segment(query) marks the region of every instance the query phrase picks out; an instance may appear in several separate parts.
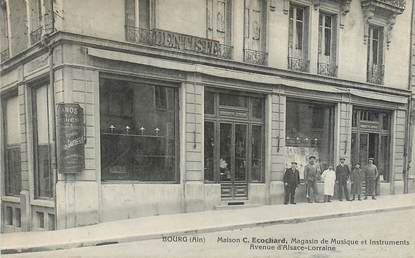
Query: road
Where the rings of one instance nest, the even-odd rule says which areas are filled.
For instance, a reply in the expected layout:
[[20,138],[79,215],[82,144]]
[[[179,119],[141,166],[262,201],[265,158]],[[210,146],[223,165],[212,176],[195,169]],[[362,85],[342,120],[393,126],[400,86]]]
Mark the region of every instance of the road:
[[[19,257],[42,258],[110,258],[121,257],[125,258],[146,257],[203,257],[227,258],[232,257],[262,257],[325,258],[340,257],[349,258],[353,257],[368,258],[376,257],[395,258],[415,258],[415,209],[407,210],[386,212],[350,217],[330,219],[293,224],[271,225],[267,226],[229,231],[216,232],[197,235],[188,235],[181,238],[177,236],[166,241],[160,239],[109,245],[43,252],[8,255],[2,257],[7,258],[15,258]],[[390,246],[391,242],[381,243],[377,240],[390,241],[399,241]],[[190,242],[197,239],[202,242]],[[266,243],[266,241],[274,241],[274,243]],[[329,241],[322,243],[323,239]]]

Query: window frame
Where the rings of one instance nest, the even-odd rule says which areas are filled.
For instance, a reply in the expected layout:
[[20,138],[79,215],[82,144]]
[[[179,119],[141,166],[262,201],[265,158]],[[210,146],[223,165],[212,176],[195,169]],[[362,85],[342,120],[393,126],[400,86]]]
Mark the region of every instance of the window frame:
[[[300,58],[306,62],[308,61],[309,42],[309,29],[310,25],[309,16],[309,7],[290,2],[288,13],[288,53],[289,57],[294,58]],[[299,22],[302,24],[301,37],[302,37],[301,44],[301,56],[297,56],[297,54],[295,54],[295,50],[297,50],[298,41],[297,36],[297,22]],[[302,8],[303,14],[302,20],[299,20],[297,16],[297,10]],[[292,12],[292,18],[290,16]],[[291,22],[292,24],[292,29],[291,26]]]
[[[168,87],[174,89],[174,103],[167,102],[169,109],[174,105],[175,109],[175,113],[174,117],[175,121],[174,130],[175,131],[174,136],[175,143],[174,150],[175,151],[174,156],[175,161],[174,162],[175,175],[173,180],[162,181],[152,180],[147,181],[129,178],[127,179],[117,179],[113,178],[109,179],[103,179],[102,172],[101,168],[101,176],[100,176],[102,184],[126,183],[141,184],[180,184],[181,173],[180,168],[180,146],[181,142],[180,135],[180,108],[180,85],[173,83],[164,81],[149,79],[138,77],[122,77],[118,75],[112,74],[101,74],[99,78],[99,96],[103,86],[105,80],[111,80],[119,82],[138,84],[134,86],[137,87],[149,86],[156,87]],[[99,151],[99,161],[101,167],[102,165],[102,153],[101,148],[102,142],[100,142]],[[105,129],[100,124],[99,133],[100,139]],[[99,109],[102,104],[102,99],[99,97]],[[156,103],[154,99],[153,104],[156,111],[160,109],[156,109]],[[153,96],[155,96],[155,90],[153,90]],[[131,102],[134,103],[134,97]],[[133,85],[128,87],[134,87]],[[101,116],[99,119],[101,120]]]
[[[217,20],[218,8],[219,10],[218,4],[219,0],[206,0],[206,38],[220,41],[217,31],[218,31]],[[232,43],[232,17],[233,13],[232,10],[233,6],[232,0],[220,0],[225,4],[224,13],[224,41],[220,43],[231,47]]]
[[[52,144],[53,144],[51,136],[52,132],[50,126],[52,120],[50,116],[51,108],[51,96],[50,98],[49,93],[50,81],[44,80],[30,87],[30,110],[32,134],[32,138],[31,145],[32,143],[33,169],[33,195],[34,199],[39,200],[50,200],[54,199],[56,188],[55,190],[56,175],[52,166],[54,161],[54,158],[52,152]],[[38,117],[36,105],[37,104],[36,95],[36,90],[40,89],[41,87],[45,87],[47,100],[46,106],[47,110],[47,117],[48,139],[48,166],[49,172],[51,179],[51,196],[40,196],[39,172],[39,166],[38,139],[38,124],[37,117]]]
[[[9,161],[7,157],[7,151],[8,147],[7,140],[7,110],[6,103],[8,99],[16,97],[19,103],[18,89],[13,89],[8,92],[0,96],[1,100],[1,105],[2,109],[1,116],[1,128],[2,136],[1,134],[2,142],[1,146],[2,160],[1,165],[3,173],[2,172],[0,176],[2,183],[2,190],[1,194],[5,196],[19,197],[22,189],[22,184],[21,180],[22,176],[21,161],[20,152],[20,148],[21,142],[9,145],[15,147],[13,148],[18,148],[19,154],[19,165],[20,179],[18,193],[8,192],[8,186],[9,176],[8,167]],[[19,120],[18,123],[22,123]],[[19,137],[20,139],[20,134]]]

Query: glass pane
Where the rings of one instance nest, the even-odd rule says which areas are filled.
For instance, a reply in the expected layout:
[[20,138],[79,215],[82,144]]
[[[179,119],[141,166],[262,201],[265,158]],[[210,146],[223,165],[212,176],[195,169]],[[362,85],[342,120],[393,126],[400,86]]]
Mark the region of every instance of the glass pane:
[[213,181],[214,179],[214,138],[215,140],[214,134],[215,136],[214,129],[214,123],[212,122],[205,122],[204,127],[204,179],[208,181]]
[[235,180],[246,180],[247,157],[247,126],[245,125],[238,124],[236,125],[235,126]]
[[297,17],[296,17],[298,21],[303,21],[304,12],[303,8],[296,8],[296,12],[297,16],[296,14]]
[[253,118],[263,119],[263,100],[259,98],[251,98],[252,104],[252,114]]
[[359,162],[358,150],[357,145],[357,135],[356,133],[352,133],[351,138],[351,163],[354,168],[354,165]]
[[332,20],[331,16],[326,15],[325,18],[325,27],[327,28],[331,28],[331,20]]
[[223,123],[220,126],[220,162],[219,166],[220,170],[220,180],[223,181],[229,181],[232,179],[231,174],[231,163],[232,141],[232,125]]
[[262,155],[263,145],[262,147],[263,131],[262,126],[253,125],[252,128],[252,150],[251,171],[251,180],[256,181],[261,181],[263,180],[262,167],[262,159],[263,161]]
[[330,54],[331,46],[331,29],[325,29],[325,51],[324,55],[326,56],[330,56],[331,52]]
[[296,34],[297,32],[296,38],[297,36],[296,43],[296,49],[302,50],[300,49],[302,49],[303,41],[302,43],[303,39],[303,23],[301,22],[296,22]]
[[5,120],[6,129],[5,127],[6,144],[10,145],[15,144],[19,144],[20,142],[20,133],[19,108],[18,97],[14,96],[7,99],[5,105],[6,111],[5,118],[6,122]]
[[204,113],[207,114],[214,114],[215,112],[215,102],[214,100],[215,94],[211,92],[205,91],[204,98]]
[[378,41],[376,40],[372,40],[372,50],[373,48],[372,52],[373,64],[378,64]]
[[390,130],[390,116],[387,114],[383,114],[383,118],[382,129],[385,130]]
[[226,94],[221,93],[219,97],[220,106],[221,105],[230,106],[243,107],[247,107],[248,102],[248,98],[245,96],[236,95]]
[[380,156],[381,158],[379,159],[380,161],[378,165],[379,172],[382,176],[384,181],[389,182],[390,178],[389,161],[389,156],[390,158],[389,151],[389,137],[387,136],[381,136]]
[[[176,181],[176,129],[176,108],[177,102],[175,88],[145,85],[109,80],[104,80],[101,88],[100,103],[114,112],[101,113],[101,156],[102,176],[103,180],[125,179],[147,181]],[[113,111],[120,107],[121,113]]]
[[35,175],[36,189],[36,193],[37,197],[52,197],[53,195],[52,189],[53,183],[53,178],[50,167],[50,157],[49,153],[50,149],[49,142],[50,134],[48,126],[48,97],[47,86],[43,86],[35,89],[35,101],[34,99],[35,107],[35,113],[34,115],[36,127],[36,171]]
[[360,134],[360,138],[359,153],[359,158],[362,167],[366,165],[367,165],[368,157],[369,153],[368,138],[368,134]]

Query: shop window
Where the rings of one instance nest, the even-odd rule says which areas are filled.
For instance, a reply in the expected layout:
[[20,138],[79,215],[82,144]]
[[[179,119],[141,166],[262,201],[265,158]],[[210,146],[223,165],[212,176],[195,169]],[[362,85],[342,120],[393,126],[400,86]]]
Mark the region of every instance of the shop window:
[[38,228],[43,228],[45,227],[44,222],[44,213],[42,212],[36,211],[36,216],[37,224]]
[[221,44],[230,45],[231,39],[230,40],[231,34],[231,0],[207,0],[207,9],[206,7],[207,13],[207,38],[216,40],[220,42]]
[[117,80],[102,79],[100,91],[101,149],[102,180],[126,180],[149,181],[162,181],[177,182],[178,178],[177,166],[178,162],[178,133],[177,129],[178,121],[178,105],[177,92],[176,88],[154,85],[150,85]]
[[16,224],[15,222],[16,227],[21,227],[21,209],[19,208],[15,208],[15,218]]
[[48,213],[48,230],[55,230],[55,215],[50,213]]
[[35,187],[35,198],[49,198],[53,197],[53,182],[54,180],[51,168],[50,159],[51,154],[50,149],[51,132],[49,129],[49,123],[50,119],[48,111],[49,111],[49,106],[48,85],[44,85],[40,87],[33,88],[32,93],[32,105],[33,131],[34,135],[33,140],[35,167],[34,175]]
[[290,5],[289,14],[289,28],[288,63],[288,69],[306,72],[309,68],[308,55],[308,44],[307,46],[308,38],[308,8],[294,5]]
[[287,100],[286,113],[286,134],[287,160],[294,160],[305,165],[309,156],[312,155],[316,156],[321,168],[324,169],[329,165],[333,163],[334,129],[334,110],[333,106],[315,103],[311,103],[294,100]]
[[2,99],[3,104],[2,107],[3,111],[4,147],[4,159],[5,175],[5,194],[8,195],[19,196],[21,189],[21,178],[20,155],[20,126],[19,103],[17,93]]
[[[264,99],[260,97],[254,96],[241,95],[236,92],[221,92],[205,91],[205,95],[212,99],[219,98],[219,102],[209,101],[205,101],[205,114],[204,133],[205,181],[222,182],[264,182],[264,169],[263,165],[264,153]],[[208,110],[218,110],[218,112],[213,114]],[[214,107],[206,107],[206,105],[214,105]]]
[[336,16],[330,14],[320,13],[319,18],[319,30],[318,53],[318,73],[322,75],[331,76],[336,76],[337,71],[336,58],[335,60],[336,54]]

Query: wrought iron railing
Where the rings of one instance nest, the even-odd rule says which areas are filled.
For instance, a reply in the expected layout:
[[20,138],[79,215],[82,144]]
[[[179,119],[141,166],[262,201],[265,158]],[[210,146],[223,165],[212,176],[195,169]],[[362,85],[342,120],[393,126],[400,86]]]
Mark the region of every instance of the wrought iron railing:
[[32,45],[40,41],[41,39],[42,31],[43,27],[38,27],[37,29],[33,30],[30,34],[30,40]]
[[367,80],[368,82],[376,84],[383,84],[384,82],[384,65],[382,64],[372,64],[372,65],[368,67]]
[[219,43],[219,41],[184,34],[168,31],[157,29],[151,29],[139,28],[132,26],[126,26],[126,40],[130,42],[163,47],[174,49],[179,51],[192,52],[216,57],[226,59],[232,59],[233,47]]
[[260,65],[266,65],[268,61],[268,53],[262,51],[258,51],[249,49],[244,49],[244,62]]
[[1,50],[0,57],[0,62],[3,62],[9,59],[10,57],[10,52],[8,48],[6,49],[2,51]]
[[318,74],[326,76],[335,77],[337,76],[337,65],[332,63],[323,63],[319,62],[318,65]]
[[389,5],[399,9],[405,9],[406,4],[406,0],[373,0],[371,1],[375,1],[386,4],[387,5]]
[[309,61],[302,58],[294,57],[290,57],[289,55],[288,60],[288,69],[296,71],[307,72],[309,71]]

